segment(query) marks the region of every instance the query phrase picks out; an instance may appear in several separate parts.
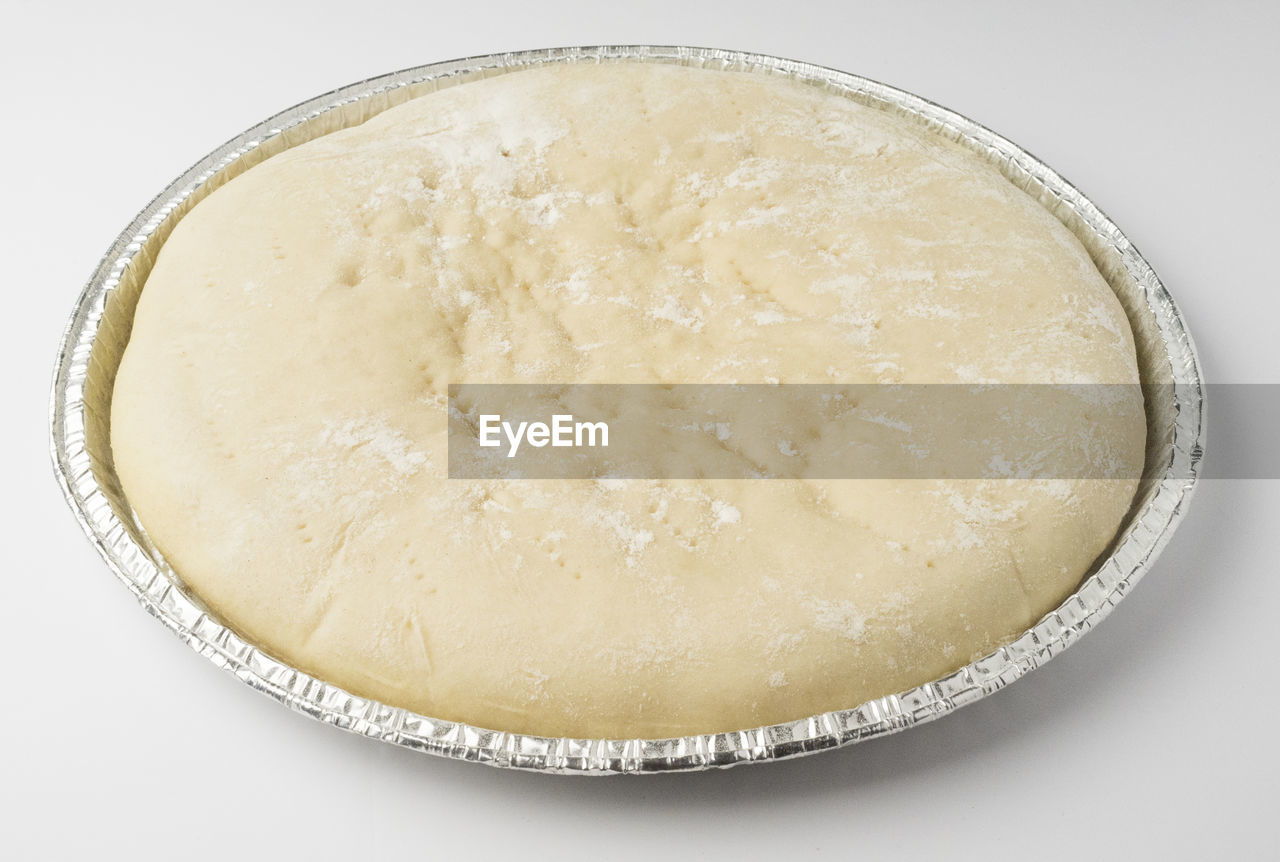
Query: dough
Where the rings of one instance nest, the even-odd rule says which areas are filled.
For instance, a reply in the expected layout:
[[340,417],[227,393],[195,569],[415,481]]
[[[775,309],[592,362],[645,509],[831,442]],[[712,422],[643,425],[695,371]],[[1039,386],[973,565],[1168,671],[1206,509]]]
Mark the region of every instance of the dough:
[[[143,526],[185,583],[228,623],[274,656],[356,693],[436,717],[515,732],[586,737],[660,737],[746,728],[848,707],[937,678],[1018,635],[1071,592],[1113,537],[1131,502],[1137,480],[508,480],[446,478],[446,411],[448,383],[1137,382],[1133,337],[1118,301],[1077,240],[1051,215],[977,156],[907,120],[785,78],[652,64],[554,65],[447,88],[271,158],[215,191],[177,224],[147,280],[113,393],[112,440],[116,469]],[[1139,392],[1113,403],[1112,455],[1139,473],[1145,429]]]

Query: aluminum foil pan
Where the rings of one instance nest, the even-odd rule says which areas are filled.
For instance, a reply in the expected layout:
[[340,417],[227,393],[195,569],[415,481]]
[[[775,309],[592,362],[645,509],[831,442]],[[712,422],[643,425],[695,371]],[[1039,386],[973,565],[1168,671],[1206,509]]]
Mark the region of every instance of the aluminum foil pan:
[[[855,75],[762,55],[701,48],[629,46],[554,49],[484,56],[422,66],[354,84],[288,109],[219,147],[167,187],[116,239],[81,294],[64,334],[51,395],[51,447],[58,480],[79,523],[109,566],[147,609],[195,650],[252,687],[299,711],[341,728],[420,751],[499,766],[562,773],[640,773],[705,769],[793,757],[881,736],[938,718],[1002,688],[1071,645],[1106,615],[1151,566],[1185,512],[1198,472],[1204,438],[1202,385],[1197,355],[1177,307],[1148,264],[1113,223],[1075,188],[1037,159],[996,134],[924,99]],[[146,538],[114,473],[108,427],[113,383],[141,290],[161,246],[178,220],[215,188],[272,155],[332,131],[356,125],[391,106],[436,90],[529,67],[552,63],[598,63],[624,60],[676,64],[788,77],[912,119],[980,153],[1078,235],[1119,297],[1134,330],[1142,379],[1147,385],[1148,440],[1145,473],[1127,520],[1108,553],[1074,594],[1017,639],[942,679],[845,710],[750,730],[666,739],[591,739],[545,738],[479,728],[416,714],[356,696],[273,659],[227,627],[192,595]]]

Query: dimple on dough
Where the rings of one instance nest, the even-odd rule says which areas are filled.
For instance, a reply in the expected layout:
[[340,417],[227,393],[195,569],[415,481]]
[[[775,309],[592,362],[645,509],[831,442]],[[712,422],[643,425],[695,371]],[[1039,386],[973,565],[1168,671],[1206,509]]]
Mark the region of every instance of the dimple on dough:
[[[446,386],[455,382],[760,383],[1137,382],[1134,340],[1117,298],[1072,233],[977,156],[908,120],[786,78],[652,64],[548,65],[448,88],[270,158],[212,193],[177,224],[146,282],[113,393],[112,442],[116,469],[144,528],[181,577],[220,617],[272,655],[356,693],[436,717],[514,732],[585,737],[660,737],[755,727],[855,705],[939,677],[1021,633],[1072,591],[1113,537],[1131,502],[1136,480],[453,480],[446,477]],[[1145,429],[1140,394],[1113,404],[1116,457],[1140,466]]]

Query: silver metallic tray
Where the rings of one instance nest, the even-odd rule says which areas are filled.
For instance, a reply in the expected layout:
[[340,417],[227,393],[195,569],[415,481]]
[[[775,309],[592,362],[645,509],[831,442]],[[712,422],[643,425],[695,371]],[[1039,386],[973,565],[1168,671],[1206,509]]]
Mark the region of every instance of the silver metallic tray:
[[[77,302],[61,343],[52,391],[51,446],[58,482],[80,524],[108,565],[146,608],[195,650],[250,685],[292,708],[336,726],[423,752],[515,768],[565,773],[636,773],[693,770],[788,758],[880,736],[935,719],[994,692],[1063,651],[1101,620],[1149,569],[1184,514],[1197,478],[1204,438],[1202,385],[1197,355],[1178,309],[1150,267],[1116,226],[1075,188],[1033,156],[972,121],[911,94],[847,73],[762,55],[698,48],[631,46],[554,49],[484,56],[422,66],[353,84],[284,111],[216,149],[161,192],[113,242]],[[1079,237],[1119,297],[1133,327],[1147,399],[1148,436],[1145,472],[1133,507],[1109,551],[1072,596],[1011,643],[941,679],[851,708],[763,728],[669,739],[555,739],[489,730],[432,718],[352,695],[267,656],[228,628],[189,591],[145,537],[114,472],[109,441],[110,404],[115,373],[127,341],[137,300],[157,254],[176,222],[214,189],[271,155],[333,131],[357,124],[388,108],[428,92],[544,63],[664,62],[789,77],[881,109],[904,115],[983,155],[1017,186],[1027,191]]]

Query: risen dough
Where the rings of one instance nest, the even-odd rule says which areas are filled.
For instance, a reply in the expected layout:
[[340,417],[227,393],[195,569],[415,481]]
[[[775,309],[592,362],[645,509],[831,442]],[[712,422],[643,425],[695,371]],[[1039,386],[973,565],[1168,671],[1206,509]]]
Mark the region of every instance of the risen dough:
[[[430,715],[510,731],[591,737],[654,737],[751,727],[852,705],[938,677],[1022,631],[1069,593],[1113,536],[1131,501],[1135,481],[483,481],[446,478],[445,392],[449,382],[1136,382],[1134,344],[1123,310],[1079,243],[1055,218],[974,155],[905,120],[786,79],[646,64],[558,66],[510,74],[434,93],[267,160],[213,193],[178,224],[148,278],[113,394],[112,435],[116,468],[143,525],[185,582],[228,622],[274,655],[354,692]],[[1116,405],[1119,458],[1141,465],[1144,433],[1140,395]]]

